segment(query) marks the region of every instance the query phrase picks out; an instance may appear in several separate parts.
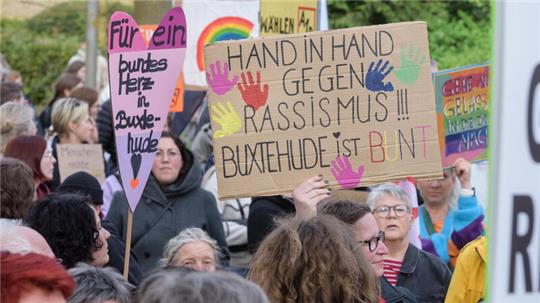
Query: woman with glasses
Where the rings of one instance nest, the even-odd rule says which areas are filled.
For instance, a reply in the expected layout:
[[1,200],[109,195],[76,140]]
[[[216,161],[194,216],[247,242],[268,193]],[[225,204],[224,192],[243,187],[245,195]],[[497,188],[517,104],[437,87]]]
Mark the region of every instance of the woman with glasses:
[[384,276],[392,285],[405,287],[415,294],[419,302],[443,302],[451,279],[451,272],[443,261],[437,257],[416,247],[409,243],[408,234],[414,220],[411,203],[406,193],[396,185],[390,183],[386,183],[372,189],[368,197],[368,204],[371,208],[379,228],[384,232],[384,243],[389,250],[384,259]]
[[[187,149],[181,141],[170,132],[164,131],[158,144],[156,155],[152,167],[152,173],[148,180],[139,203],[133,214],[132,251],[136,256],[143,273],[148,273],[152,270],[159,267],[159,261],[169,240],[185,229],[191,227],[198,227],[207,232],[210,237],[217,241],[224,255],[224,259],[228,261],[228,252],[221,220],[214,197],[211,193],[201,189],[202,173],[198,165],[194,164],[192,153]],[[127,225],[128,202],[123,192],[117,192],[113,197],[107,216],[122,236],[126,233]]]
[[13,139],[7,144],[4,156],[16,158],[24,162],[32,169],[35,188],[35,199],[38,200],[45,197],[51,192],[45,182],[51,181],[53,177],[54,167],[56,160],[49,149],[47,149],[47,143],[44,138],[37,136],[20,136]]

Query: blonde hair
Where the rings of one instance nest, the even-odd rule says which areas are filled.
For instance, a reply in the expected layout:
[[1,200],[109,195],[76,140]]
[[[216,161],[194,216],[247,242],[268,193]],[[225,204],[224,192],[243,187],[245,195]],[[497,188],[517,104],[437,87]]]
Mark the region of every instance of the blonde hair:
[[66,97],[58,99],[53,106],[51,118],[52,123],[54,131],[60,136],[66,135],[69,133],[69,129],[70,123],[74,123],[78,126],[89,114],[88,103],[75,98]]
[[21,104],[16,102],[11,101],[5,103],[0,106],[0,153],[4,153],[6,146],[10,140],[18,136],[27,135],[35,135],[31,132],[32,126],[35,131],[35,126],[33,121],[34,115],[34,111],[30,106]]

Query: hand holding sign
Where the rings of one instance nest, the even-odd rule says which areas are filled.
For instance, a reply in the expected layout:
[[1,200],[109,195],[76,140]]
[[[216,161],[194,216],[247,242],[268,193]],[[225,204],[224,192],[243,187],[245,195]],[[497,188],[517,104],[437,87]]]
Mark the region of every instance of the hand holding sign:
[[359,166],[357,171],[354,172],[348,156],[340,156],[338,155],[335,160],[331,161],[331,170],[335,178],[343,189],[352,189],[357,187],[360,183],[365,169],[364,165]]
[[367,74],[366,73],[365,83],[367,89],[374,92],[383,91],[389,92],[394,90],[392,83],[388,82],[385,85],[383,82],[384,78],[393,70],[393,66],[390,66],[386,71],[386,69],[389,64],[388,59],[381,68],[382,60],[381,58],[373,69],[374,62],[372,61],[369,66]]
[[420,74],[420,65],[425,62],[425,53],[419,61],[419,53],[420,49],[416,48],[416,54],[414,60],[412,55],[413,51],[413,47],[410,45],[408,57],[405,56],[403,48],[400,50],[401,58],[401,68],[395,70],[396,77],[403,83],[409,85],[414,84],[417,80]]
[[252,106],[256,110],[262,106],[266,104],[269,88],[268,84],[265,84],[261,92],[260,79],[260,73],[258,70],[256,73],[256,82],[253,81],[252,73],[248,71],[247,73],[249,81],[249,84],[247,80],[246,82],[245,73],[241,74],[242,79],[242,83],[238,83],[238,88],[241,94],[243,99],[246,104]]
[[221,63],[218,59],[215,64],[210,64],[211,73],[206,72],[207,81],[210,86],[215,93],[219,95],[223,95],[229,91],[230,91],[233,86],[238,82],[239,78],[236,74],[231,80],[228,79],[229,75],[229,70],[228,72],[229,67],[226,62],[223,66],[223,71],[221,68]]
[[223,106],[223,104],[219,103],[217,105],[211,106],[212,111],[216,114],[211,117],[223,128],[214,132],[214,138],[219,138],[234,134],[242,128],[242,121],[240,117],[233,107],[231,103],[227,101],[227,107]]
[[292,195],[296,211],[296,216],[303,218],[309,218],[316,215],[316,207],[319,202],[329,197],[330,190],[326,188],[328,185],[328,181],[324,180],[320,174],[307,180],[303,182],[293,190]]

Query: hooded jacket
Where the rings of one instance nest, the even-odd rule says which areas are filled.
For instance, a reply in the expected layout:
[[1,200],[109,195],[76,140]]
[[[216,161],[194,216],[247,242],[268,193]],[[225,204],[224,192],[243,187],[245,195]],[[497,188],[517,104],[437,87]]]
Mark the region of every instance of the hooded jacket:
[[[185,174],[181,173],[176,181],[162,188],[151,174],[138,204],[133,214],[132,249],[144,274],[148,274],[152,270],[159,266],[159,261],[163,256],[164,248],[168,241],[184,229],[191,227],[197,227],[206,231],[211,237],[217,241],[224,256],[224,263],[228,262],[229,255],[222,225],[222,221],[212,194],[200,188],[203,174],[197,165],[193,165],[193,161],[186,161],[183,165],[188,167]],[[128,201],[123,191],[114,195],[107,217],[115,226],[118,231],[125,238],[127,227]]]

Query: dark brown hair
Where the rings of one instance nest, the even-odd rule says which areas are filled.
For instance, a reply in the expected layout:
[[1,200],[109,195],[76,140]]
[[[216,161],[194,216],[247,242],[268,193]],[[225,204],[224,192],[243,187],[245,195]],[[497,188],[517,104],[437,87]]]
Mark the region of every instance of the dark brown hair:
[[98,93],[95,89],[88,87],[79,87],[71,92],[70,97],[78,99],[87,103],[88,103],[89,109],[97,102],[98,97]]
[[367,206],[354,202],[346,200],[342,200],[338,201],[329,201],[319,204],[317,208],[317,212],[323,214],[330,215],[335,217],[339,220],[348,224],[351,225],[366,215],[366,214],[371,213],[371,209]]
[[30,207],[32,207],[35,193],[35,188],[32,171],[27,165],[18,159],[10,158],[2,158],[0,161],[0,218],[19,219],[23,219],[27,214]]

